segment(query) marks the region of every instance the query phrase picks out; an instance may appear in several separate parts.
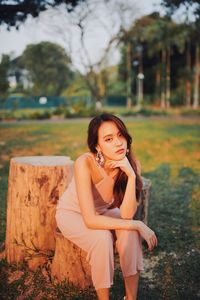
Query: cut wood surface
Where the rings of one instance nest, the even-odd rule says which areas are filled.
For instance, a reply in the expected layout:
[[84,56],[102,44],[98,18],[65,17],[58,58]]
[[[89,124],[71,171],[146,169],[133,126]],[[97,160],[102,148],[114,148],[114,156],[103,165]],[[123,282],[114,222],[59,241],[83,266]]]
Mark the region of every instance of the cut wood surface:
[[55,209],[57,201],[68,185],[71,179],[73,171],[73,162],[66,156],[35,156],[33,157],[18,157],[12,158],[10,164],[8,189],[7,204],[7,215],[6,238],[6,258],[9,263],[19,263],[20,261],[27,260],[28,264],[31,269],[35,269],[39,265],[44,263],[48,255],[55,250],[55,238],[54,234],[56,226],[55,217]]

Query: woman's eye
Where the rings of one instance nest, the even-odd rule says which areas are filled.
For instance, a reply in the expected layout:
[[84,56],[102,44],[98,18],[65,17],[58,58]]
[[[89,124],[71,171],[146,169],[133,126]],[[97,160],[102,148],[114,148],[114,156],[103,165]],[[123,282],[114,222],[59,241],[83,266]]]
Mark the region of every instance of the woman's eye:
[[112,138],[109,138],[104,141],[108,142],[112,141]]

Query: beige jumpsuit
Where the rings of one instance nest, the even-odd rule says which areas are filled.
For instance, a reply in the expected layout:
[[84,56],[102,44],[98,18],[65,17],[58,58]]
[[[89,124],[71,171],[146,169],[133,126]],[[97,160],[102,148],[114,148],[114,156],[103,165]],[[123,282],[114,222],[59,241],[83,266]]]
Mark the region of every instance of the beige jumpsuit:
[[[113,235],[110,230],[89,229],[85,224],[83,219],[78,201],[74,177],[59,200],[57,205],[56,216],[57,226],[65,237],[87,252],[87,260],[90,264],[93,284],[96,290],[102,288],[109,288],[113,284],[114,266],[113,243]],[[117,236],[116,247],[119,254],[121,268],[124,277],[136,274],[137,271],[144,270],[143,265],[143,259],[141,237],[137,231],[119,230],[115,230],[116,238]],[[92,157],[94,166],[99,169],[102,175],[102,179],[97,184],[93,184],[92,190],[95,208],[97,213],[103,215],[118,218],[120,218],[120,213],[119,208],[109,209],[109,207],[113,201],[113,194],[114,178],[107,175],[103,168],[98,167],[92,153],[86,153],[82,154]]]

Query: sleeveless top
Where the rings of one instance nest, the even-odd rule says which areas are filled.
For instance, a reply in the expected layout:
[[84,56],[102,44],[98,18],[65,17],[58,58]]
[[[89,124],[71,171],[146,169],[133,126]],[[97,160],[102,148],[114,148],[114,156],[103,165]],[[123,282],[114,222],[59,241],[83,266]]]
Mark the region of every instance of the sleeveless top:
[[[102,214],[110,207],[114,200],[113,195],[113,189],[115,181],[114,178],[116,174],[113,177],[108,175],[102,167],[98,166],[98,165],[92,153],[88,152],[81,155],[92,157],[93,161],[94,168],[98,168],[102,178],[98,183],[92,183],[92,192],[94,203],[95,209],[98,214]],[[56,209],[64,209],[81,213],[80,207],[77,194],[74,175],[73,175],[72,179],[70,183],[67,188],[59,199],[57,205]],[[84,200],[87,201],[87,199]]]

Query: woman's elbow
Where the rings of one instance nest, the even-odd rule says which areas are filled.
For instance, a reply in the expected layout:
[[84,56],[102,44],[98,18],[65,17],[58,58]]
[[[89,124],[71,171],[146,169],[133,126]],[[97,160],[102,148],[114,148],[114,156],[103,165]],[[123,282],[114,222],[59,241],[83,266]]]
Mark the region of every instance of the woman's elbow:
[[121,214],[121,218],[126,220],[129,219],[129,220],[133,219],[133,216],[129,214]]
[[137,209],[133,209],[135,210],[127,212],[120,211],[121,218],[124,219],[131,219],[129,220],[133,219],[137,211]]
[[95,216],[88,216],[90,217],[86,216],[88,217],[84,217],[84,222],[87,228],[92,229],[95,227]]

